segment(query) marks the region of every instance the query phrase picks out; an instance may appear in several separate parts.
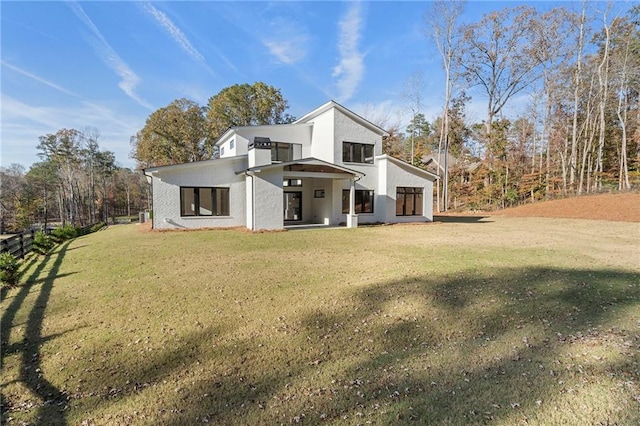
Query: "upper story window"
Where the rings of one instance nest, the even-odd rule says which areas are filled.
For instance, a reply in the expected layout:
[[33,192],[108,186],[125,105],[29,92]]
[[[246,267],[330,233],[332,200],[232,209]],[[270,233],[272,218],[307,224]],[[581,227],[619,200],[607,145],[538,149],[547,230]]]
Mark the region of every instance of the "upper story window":
[[230,142],[230,149],[234,149],[235,143],[235,139],[231,139]]
[[280,142],[275,142],[271,141],[271,160],[274,162],[283,162],[292,161],[294,156],[293,151],[293,144],[286,143]]
[[348,142],[343,142],[343,153],[342,157],[344,163],[362,163],[373,164],[374,160],[374,144],[367,144]]

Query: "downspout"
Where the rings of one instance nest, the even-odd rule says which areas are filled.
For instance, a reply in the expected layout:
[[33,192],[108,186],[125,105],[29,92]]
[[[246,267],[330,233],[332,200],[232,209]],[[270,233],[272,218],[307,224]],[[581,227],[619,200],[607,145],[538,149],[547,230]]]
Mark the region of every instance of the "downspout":
[[251,230],[255,232],[255,179],[254,181],[255,176],[253,172],[252,171],[248,171],[246,172],[247,176],[251,177]]
[[[153,175],[151,174],[147,174],[146,168],[142,170],[144,176],[151,180],[147,183],[149,183],[151,187],[150,196],[150,200],[148,198],[147,202],[148,208],[149,206],[149,201],[152,201],[151,202],[151,211],[153,208]],[[151,219],[152,225],[152,229],[156,229],[155,224],[155,222],[156,216],[152,210],[152,215]]]

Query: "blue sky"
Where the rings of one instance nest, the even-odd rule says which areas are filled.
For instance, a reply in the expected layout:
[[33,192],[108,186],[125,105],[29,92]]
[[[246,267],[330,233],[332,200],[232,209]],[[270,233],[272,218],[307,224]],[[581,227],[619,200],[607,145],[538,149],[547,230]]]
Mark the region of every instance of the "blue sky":
[[[422,74],[422,110],[429,121],[437,115],[443,100],[443,74],[437,52],[424,36],[425,26],[424,15],[429,3],[410,1],[330,2],[285,1],[267,2],[114,2],[12,2],[2,1],[0,5],[1,25],[1,166],[17,163],[27,167],[38,160],[36,147],[39,136],[65,128],[98,129],[100,149],[113,151],[120,166],[135,167],[135,162],[129,158],[131,136],[141,129],[150,113],[183,96],[205,105],[209,97],[230,85],[261,81],[278,88],[289,102],[289,114],[300,116],[331,99],[371,119],[387,118],[406,127],[407,107],[402,95],[411,74]],[[484,13],[520,3],[470,1],[462,22],[478,21]],[[557,2],[534,3],[542,8],[556,6]]]

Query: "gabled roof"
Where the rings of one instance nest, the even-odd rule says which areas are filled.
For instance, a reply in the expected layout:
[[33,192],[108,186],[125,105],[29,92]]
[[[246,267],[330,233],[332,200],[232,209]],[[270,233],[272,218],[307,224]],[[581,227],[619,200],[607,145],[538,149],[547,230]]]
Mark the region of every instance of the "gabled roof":
[[308,122],[333,108],[336,109],[354,121],[366,128],[382,136],[388,136],[388,132],[360,116],[343,106],[332,100],[296,120],[293,124],[299,124]]
[[[311,157],[302,159],[279,163],[275,163],[248,168],[246,171],[253,172],[258,172],[266,170],[270,170],[280,168],[290,168],[290,171],[325,173],[344,173],[356,176],[364,176],[365,174],[361,172],[334,164],[318,159]],[[244,173],[244,171],[239,173]]]
[[388,136],[389,134],[383,129],[360,116],[352,111],[332,100],[331,100],[300,118],[292,123],[284,124],[237,126],[230,127],[216,140],[215,145],[218,146],[228,138],[239,130],[246,129],[254,129],[262,127],[267,128],[271,128],[275,126],[282,127],[295,127],[303,125],[311,125],[310,121],[333,108],[337,109],[339,111],[357,123],[381,136]]
[[438,155],[434,153],[422,156],[421,162],[426,166],[431,166],[437,170],[444,172],[444,166],[445,160],[448,161],[449,168],[460,167],[467,171],[471,171],[477,168],[481,162],[475,160],[469,156],[456,156],[450,153],[445,157],[444,152],[441,156],[440,161],[438,161]]
[[385,159],[399,166],[409,170],[411,173],[424,175],[422,176],[435,180],[440,178],[439,176],[433,173],[410,164],[406,162],[386,154],[384,154],[375,158],[380,159]]

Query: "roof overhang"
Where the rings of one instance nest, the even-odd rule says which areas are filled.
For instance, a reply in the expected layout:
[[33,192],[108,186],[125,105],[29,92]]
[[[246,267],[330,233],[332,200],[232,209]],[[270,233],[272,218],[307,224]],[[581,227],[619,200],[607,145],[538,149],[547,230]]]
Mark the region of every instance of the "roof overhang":
[[287,162],[275,163],[252,167],[239,173],[250,174],[261,173],[265,171],[282,169],[284,175],[290,177],[313,177],[336,178],[360,178],[364,176],[364,173],[314,158],[307,158]]
[[215,166],[224,163],[233,162],[241,160],[246,160],[248,156],[246,155],[237,156],[226,158],[221,158],[190,162],[144,168],[143,171],[144,175],[151,177],[161,172],[167,172],[210,166]]

